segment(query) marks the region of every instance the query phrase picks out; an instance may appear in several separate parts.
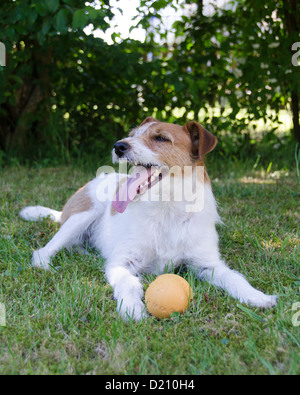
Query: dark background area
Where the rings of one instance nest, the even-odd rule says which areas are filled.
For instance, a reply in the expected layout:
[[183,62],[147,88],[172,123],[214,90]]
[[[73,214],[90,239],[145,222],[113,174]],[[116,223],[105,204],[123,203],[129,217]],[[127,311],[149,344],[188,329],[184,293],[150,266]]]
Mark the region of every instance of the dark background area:
[[[112,35],[112,44],[84,32],[86,25],[105,32],[113,23],[114,9],[108,0],[101,0],[91,4],[81,0],[2,0],[0,6],[0,41],[5,44],[7,65],[0,68],[0,166],[15,163],[44,166],[71,162],[79,165],[101,163],[109,160],[112,144],[150,114],[161,120],[183,124],[191,118],[199,121],[218,137],[219,143],[214,156],[242,161],[251,155],[267,165],[270,160],[287,166],[294,165],[296,145],[300,140],[299,117],[300,71],[297,49],[291,49],[294,43],[300,42],[300,13],[298,0],[244,0],[224,2],[223,7],[215,7],[210,14],[205,13],[205,2],[197,0],[176,1],[164,0],[141,0],[136,20],[131,21],[132,27],[139,26],[146,30],[146,38],[143,42],[130,39],[122,39],[117,32]],[[163,10],[178,9],[172,28],[172,38],[163,28]],[[280,124],[280,114],[283,110],[292,117],[292,127]]]

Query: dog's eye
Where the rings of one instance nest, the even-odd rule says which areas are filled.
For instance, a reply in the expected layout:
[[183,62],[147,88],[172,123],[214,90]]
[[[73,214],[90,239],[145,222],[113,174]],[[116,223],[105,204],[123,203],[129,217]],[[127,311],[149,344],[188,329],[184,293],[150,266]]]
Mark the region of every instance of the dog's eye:
[[155,142],[156,141],[163,142],[170,142],[170,141],[167,137],[160,135],[158,135],[154,137]]

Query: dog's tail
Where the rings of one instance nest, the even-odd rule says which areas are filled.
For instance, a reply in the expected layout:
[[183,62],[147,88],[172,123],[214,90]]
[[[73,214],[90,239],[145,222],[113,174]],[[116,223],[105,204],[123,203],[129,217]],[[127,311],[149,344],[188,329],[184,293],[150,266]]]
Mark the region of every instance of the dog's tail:
[[31,206],[24,208],[19,214],[24,220],[29,221],[38,221],[44,218],[50,217],[49,218],[53,221],[58,223],[62,222],[61,221],[62,212],[57,211],[46,207],[38,206]]

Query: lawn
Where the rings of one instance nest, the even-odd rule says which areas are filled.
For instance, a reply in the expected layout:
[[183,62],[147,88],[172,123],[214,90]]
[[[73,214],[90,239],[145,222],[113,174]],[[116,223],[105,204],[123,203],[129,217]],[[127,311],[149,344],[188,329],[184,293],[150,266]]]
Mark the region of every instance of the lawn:
[[[74,252],[61,251],[53,261],[58,271],[44,272],[30,268],[30,258],[33,250],[44,245],[57,232],[58,226],[48,220],[38,223],[27,223],[18,218],[18,211],[26,205],[40,204],[59,209],[73,192],[94,176],[93,172],[66,167],[52,168],[24,168],[17,166],[0,170],[0,230],[0,302],[6,307],[6,326],[0,327],[0,374],[234,374],[299,374],[299,329],[295,306],[300,301],[299,246],[299,183],[295,170],[263,170],[250,161],[239,166],[235,164],[225,165],[219,162],[208,168],[224,225],[218,227],[222,254],[230,266],[244,274],[253,286],[269,294],[279,294],[278,306],[270,310],[263,310],[243,305],[209,284],[197,281],[192,274],[183,270],[179,273],[189,281],[193,288],[194,300],[188,311],[182,316],[175,316],[168,320],[160,320],[150,317],[142,322],[124,322],[118,317],[111,287],[105,282],[102,258],[93,251],[87,257]],[[144,288],[155,278],[150,276],[143,276]]]

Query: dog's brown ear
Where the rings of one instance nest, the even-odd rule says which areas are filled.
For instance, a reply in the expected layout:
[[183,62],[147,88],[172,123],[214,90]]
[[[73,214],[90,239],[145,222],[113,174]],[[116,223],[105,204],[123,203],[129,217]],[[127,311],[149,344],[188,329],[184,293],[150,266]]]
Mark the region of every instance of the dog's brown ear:
[[217,140],[215,136],[206,130],[203,126],[198,123],[194,121],[190,121],[184,126],[190,135],[192,143],[192,157],[195,159],[203,159],[204,155],[213,150],[217,144]]
[[144,121],[139,125],[142,126],[147,123],[152,122],[159,122],[158,120],[150,116],[146,118],[145,117]]

